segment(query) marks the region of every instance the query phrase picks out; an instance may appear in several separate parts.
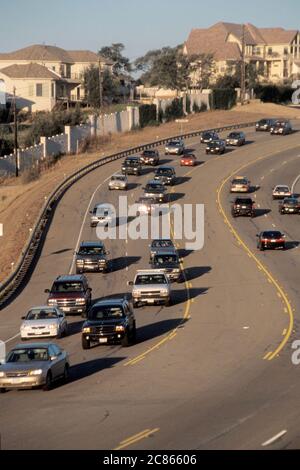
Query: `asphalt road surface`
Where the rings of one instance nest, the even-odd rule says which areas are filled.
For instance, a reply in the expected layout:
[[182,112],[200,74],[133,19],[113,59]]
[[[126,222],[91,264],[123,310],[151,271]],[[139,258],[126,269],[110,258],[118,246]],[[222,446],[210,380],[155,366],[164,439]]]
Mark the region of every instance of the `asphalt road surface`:
[[[247,129],[248,145],[228,151],[224,156],[205,156],[205,146],[199,144],[199,139],[191,139],[185,143],[197,155],[198,165],[194,168],[181,168],[179,157],[163,156],[161,163],[170,163],[176,167],[179,183],[170,190],[170,203],[205,204],[205,246],[200,252],[185,250],[185,240],[177,240],[185,271],[185,282],[173,285],[173,305],[169,307],[147,307],[136,309],[138,343],[128,349],[117,346],[100,346],[84,352],[81,347],[81,318],[69,318],[69,335],[57,342],[70,353],[71,367],[71,381],[48,392],[37,390],[9,392],[0,396],[0,430],[3,449],[233,449],[263,449],[300,448],[299,399],[300,371],[291,361],[293,340],[300,339],[298,314],[300,310],[299,289],[299,229],[300,215],[279,215],[277,202],[272,201],[271,190],[275,184],[292,184],[300,173],[300,149],[299,132],[282,138]],[[90,229],[88,211],[95,203],[108,202],[117,205],[120,193],[108,191],[107,179],[120,168],[121,160],[96,170],[75,184],[64,196],[57,209],[38,263],[30,281],[14,302],[0,312],[0,338],[7,343],[8,350],[20,341],[18,334],[22,317],[30,307],[46,303],[45,289],[49,288],[57,275],[71,273],[73,266],[73,255],[79,240],[95,240],[95,229]],[[136,270],[148,267],[150,240],[127,240],[106,240],[106,247],[111,252],[112,270],[109,274],[87,274],[95,300],[115,294],[128,293],[127,281],[133,279]],[[229,187],[231,176],[246,175],[255,188],[251,197],[255,198],[258,210],[255,219],[231,217]],[[283,231],[287,236],[288,247],[287,251],[257,251],[255,235],[260,231],[273,228]],[[145,168],[141,177],[130,177],[129,202],[135,202],[142,193],[142,188],[152,175],[152,169]],[[294,191],[300,193],[300,181]]]

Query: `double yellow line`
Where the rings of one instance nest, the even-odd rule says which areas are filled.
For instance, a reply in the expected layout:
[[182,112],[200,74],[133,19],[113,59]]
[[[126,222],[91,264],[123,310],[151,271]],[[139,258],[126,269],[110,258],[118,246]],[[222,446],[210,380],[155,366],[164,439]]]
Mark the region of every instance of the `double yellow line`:
[[138,442],[151,436],[160,430],[159,428],[156,428],[151,430],[147,429],[141,432],[122,441],[114,450],[121,450],[130,446]]
[[[223,216],[225,224],[229,227],[230,232],[234,235],[239,244],[246,252],[250,258],[254,260],[259,270],[265,274],[270,284],[271,284],[276,288],[278,297],[284,302],[284,312],[289,314],[289,325],[284,331],[284,338],[276,349],[275,351],[271,351],[266,354],[263,359],[271,361],[281,352],[287,343],[293,331],[294,321],[294,316],[292,306],[288,298],[283,289],[270,272],[261,262],[251,249],[246,244],[239,235],[229,220],[226,214],[221,201],[221,196],[224,188],[231,178],[232,178],[246,168],[253,165],[259,161],[282,153],[282,149],[280,151],[262,156],[253,161],[238,168],[225,179],[217,190],[217,204],[220,214]],[[289,150],[296,147],[292,146],[284,150]]]
[[[183,273],[185,280],[185,289],[187,294],[187,298],[185,312],[183,317],[177,327],[175,328],[166,336],[163,339],[147,350],[134,358],[123,364],[126,367],[135,365],[144,359],[152,352],[156,350],[168,341],[173,340],[176,336],[179,329],[185,321],[189,318],[190,314],[189,315],[191,305],[191,301],[190,292],[191,284],[188,282],[184,273],[184,265],[183,261],[180,262],[181,272]],[[171,235],[174,242],[174,229],[171,223]],[[172,189],[171,193],[174,193],[174,189]]]

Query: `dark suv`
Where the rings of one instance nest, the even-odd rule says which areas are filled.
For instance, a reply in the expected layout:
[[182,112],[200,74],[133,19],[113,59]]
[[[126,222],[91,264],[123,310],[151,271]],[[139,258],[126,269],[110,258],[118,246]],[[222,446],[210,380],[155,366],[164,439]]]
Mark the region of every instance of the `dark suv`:
[[157,252],[154,256],[151,261],[151,268],[154,269],[164,270],[164,271],[168,278],[170,282],[175,281],[179,282],[181,278],[181,272],[180,261],[177,253],[171,249],[168,251],[165,249],[161,249],[163,250]]
[[258,121],[255,126],[256,132],[268,132],[270,131],[272,126],[275,124],[276,120],[274,119],[263,119],[259,121]]
[[106,251],[105,247],[103,242],[82,242],[80,246],[79,250],[76,254],[76,272],[77,274],[91,271],[96,272],[107,272],[109,265],[107,257],[109,255],[109,251]]
[[140,175],[142,171],[142,166],[139,157],[127,157],[123,163],[122,168],[122,173],[128,175]]
[[89,287],[87,279],[84,275],[66,275],[64,276],[58,276],[52,286],[51,290],[47,289],[46,288],[45,293],[49,294],[47,302],[49,306],[57,306],[66,314],[80,314],[85,317],[91,305],[91,295],[92,289]]
[[242,216],[246,216],[255,217],[255,214],[254,203],[251,198],[236,198],[232,206],[232,216],[235,217]]
[[142,152],[140,158],[141,163],[142,163],[145,165],[157,166],[159,164],[160,158],[159,153],[157,150],[153,150],[149,149]]
[[176,173],[174,167],[170,166],[165,166],[158,168],[155,172],[154,180],[161,182],[162,184],[169,185],[174,185],[176,181]]
[[206,154],[218,154],[220,155],[225,153],[226,151],[226,143],[222,140],[216,140],[218,141],[213,141],[207,144],[206,150]]
[[102,300],[93,305],[89,312],[88,317],[83,326],[82,331],[82,349],[90,349],[92,343],[97,344],[120,343],[124,346],[128,346],[136,341],[136,323],[132,307],[126,299],[112,298],[113,299]]

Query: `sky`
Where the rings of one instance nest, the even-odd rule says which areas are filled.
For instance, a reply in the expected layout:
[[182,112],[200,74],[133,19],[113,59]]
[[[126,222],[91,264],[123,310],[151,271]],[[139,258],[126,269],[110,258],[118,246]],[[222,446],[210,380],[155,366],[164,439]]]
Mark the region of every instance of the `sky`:
[[235,0],[150,0],[146,1],[138,0],[0,0],[0,52],[9,52],[33,44],[46,44],[55,45],[67,49],[89,49],[96,52],[102,47],[118,42],[125,44],[125,55],[133,60],[152,49],[181,44],[186,40],[191,29],[208,27],[219,21],[225,21],[241,23],[250,22],[259,27],[280,26],[289,29],[300,29],[300,2],[296,0],[251,0],[247,2]]

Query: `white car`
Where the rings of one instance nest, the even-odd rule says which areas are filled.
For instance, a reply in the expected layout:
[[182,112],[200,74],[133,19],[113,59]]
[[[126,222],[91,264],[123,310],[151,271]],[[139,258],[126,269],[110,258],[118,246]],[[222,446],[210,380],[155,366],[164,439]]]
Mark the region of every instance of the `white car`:
[[284,199],[292,196],[289,186],[285,185],[278,185],[273,188],[273,193],[272,193],[274,201],[276,199]]
[[90,211],[91,217],[90,226],[93,227],[97,227],[98,225],[106,227],[114,221],[116,217],[112,207],[110,204],[99,204],[94,207],[93,211]]
[[182,155],[184,152],[185,147],[184,143],[181,139],[175,140],[173,140],[169,141],[165,147],[165,155]]
[[109,182],[109,190],[127,190],[128,184],[128,180],[126,176],[127,175],[118,174],[116,174],[112,176]]
[[34,307],[29,311],[25,317],[22,317],[23,322],[22,322],[20,330],[21,339],[23,340],[35,338],[50,337],[61,337],[67,335],[68,327],[66,318],[63,312],[57,307],[42,306],[38,307]]

